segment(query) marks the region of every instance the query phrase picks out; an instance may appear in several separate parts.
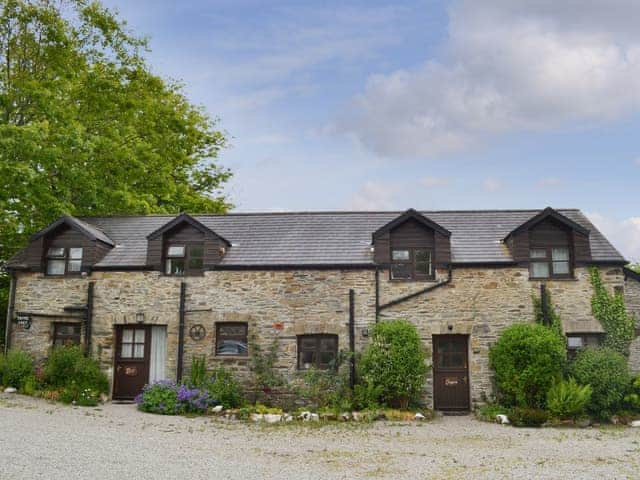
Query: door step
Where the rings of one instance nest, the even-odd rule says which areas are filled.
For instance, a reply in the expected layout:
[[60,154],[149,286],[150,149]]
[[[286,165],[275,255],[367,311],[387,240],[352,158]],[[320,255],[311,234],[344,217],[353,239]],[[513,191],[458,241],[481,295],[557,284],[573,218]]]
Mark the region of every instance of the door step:
[[470,412],[468,411],[441,411],[440,413],[444,416],[466,416],[470,415]]

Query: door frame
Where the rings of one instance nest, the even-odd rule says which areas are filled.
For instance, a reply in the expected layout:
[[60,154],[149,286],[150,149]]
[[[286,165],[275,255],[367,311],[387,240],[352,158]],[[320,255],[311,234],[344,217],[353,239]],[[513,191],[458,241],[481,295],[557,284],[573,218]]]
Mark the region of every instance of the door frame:
[[[145,329],[145,345],[144,362],[137,362],[144,363],[144,370],[146,378],[145,385],[149,380],[150,368],[151,330],[151,325],[145,324],[137,324],[131,323],[129,324],[124,324],[114,325],[114,344],[115,348],[113,358],[113,371],[112,394],[112,399],[117,400],[133,400],[133,397],[117,395],[118,379],[118,374],[117,369],[119,361],[123,360],[120,357],[122,337],[122,332],[125,328],[140,329]],[[134,364],[136,359],[124,359],[128,362],[132,360]]]
[[[469,350],[470,344],[470,335],[466,334],[434,334],[432,337],[432,374],[433,396],[433,404],[434,410],[457,412],[471,411],[471,396],[470,391],[471,381],[469,364],[470,362],[470,354]],[[452,407],[439,408],[436,402],[436,388],[437,384],[436,379],[436,367],[437,363],[436,346],[436,341],[442,339],[442,340],[451,339],[451,338],[464,339],[466,347],[466,375],[467,379],[466,386],[466,400],[467,406],[462,408],[450,408]]]

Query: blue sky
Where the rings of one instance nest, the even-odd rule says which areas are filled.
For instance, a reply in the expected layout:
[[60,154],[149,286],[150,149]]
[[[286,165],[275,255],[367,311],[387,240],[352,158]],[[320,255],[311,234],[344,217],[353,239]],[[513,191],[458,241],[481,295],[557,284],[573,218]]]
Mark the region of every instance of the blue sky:
[[448,2],[429,0],[399,2],[363,1],[135,0],[104,0],[106,5],[117,9],[133,30],[150,38],[149,60],[157,74],[183,81],[188,97],[222,120],[220,126],[230,134],[232,146],[219,159],[235,173],[227,192],[238,211],[272,210],[541,208],[546,206],[582,208],[628,258],[640,258],[640,33],[634,20],[640,17],[640,2],[633,0],[582,1],[464,0]]

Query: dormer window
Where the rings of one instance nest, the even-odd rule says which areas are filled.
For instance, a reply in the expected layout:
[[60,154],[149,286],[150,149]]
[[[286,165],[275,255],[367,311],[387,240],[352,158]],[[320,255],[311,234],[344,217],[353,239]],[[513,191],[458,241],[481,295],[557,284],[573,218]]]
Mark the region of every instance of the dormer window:
[[540,248],[536,247],[530,249],[530,277],[534,279],[557,278],[569,278],[571,275],[571,257],[569,247],[552,247]]
[[432,249],[418,248],[404,248],[400,249],[393,249],[391,256],[392,260],[391,271],[391,278],[394,280],[417,280],[433,278],[432,253]]
[[47,249],[46,264],[46,274],[52,276],[62,276],[67,275],[80,274],[82,268],[83,248],[79,247],[51,247]]
[[189,275],[200,274],[203,270],[204,248],[202,244],[169,244],[166,251],[165,272],[168,275],[180,276]]

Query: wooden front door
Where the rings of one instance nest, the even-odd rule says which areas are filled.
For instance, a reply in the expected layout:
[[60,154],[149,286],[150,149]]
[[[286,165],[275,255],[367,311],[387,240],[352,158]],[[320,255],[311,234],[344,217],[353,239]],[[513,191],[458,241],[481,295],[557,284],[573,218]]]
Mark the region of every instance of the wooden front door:
[[114,387],[113,398],[121,400],[132,400],[141,392],[144,386],[148,382],[151,338],[151,331],[149,326],[139,325],[124,325],[116,327],[116,341]]
[[468,335],[433,335],[433,342],[434,408],[438,410],[451,411],[464,411],[470,409],[468,360]]

